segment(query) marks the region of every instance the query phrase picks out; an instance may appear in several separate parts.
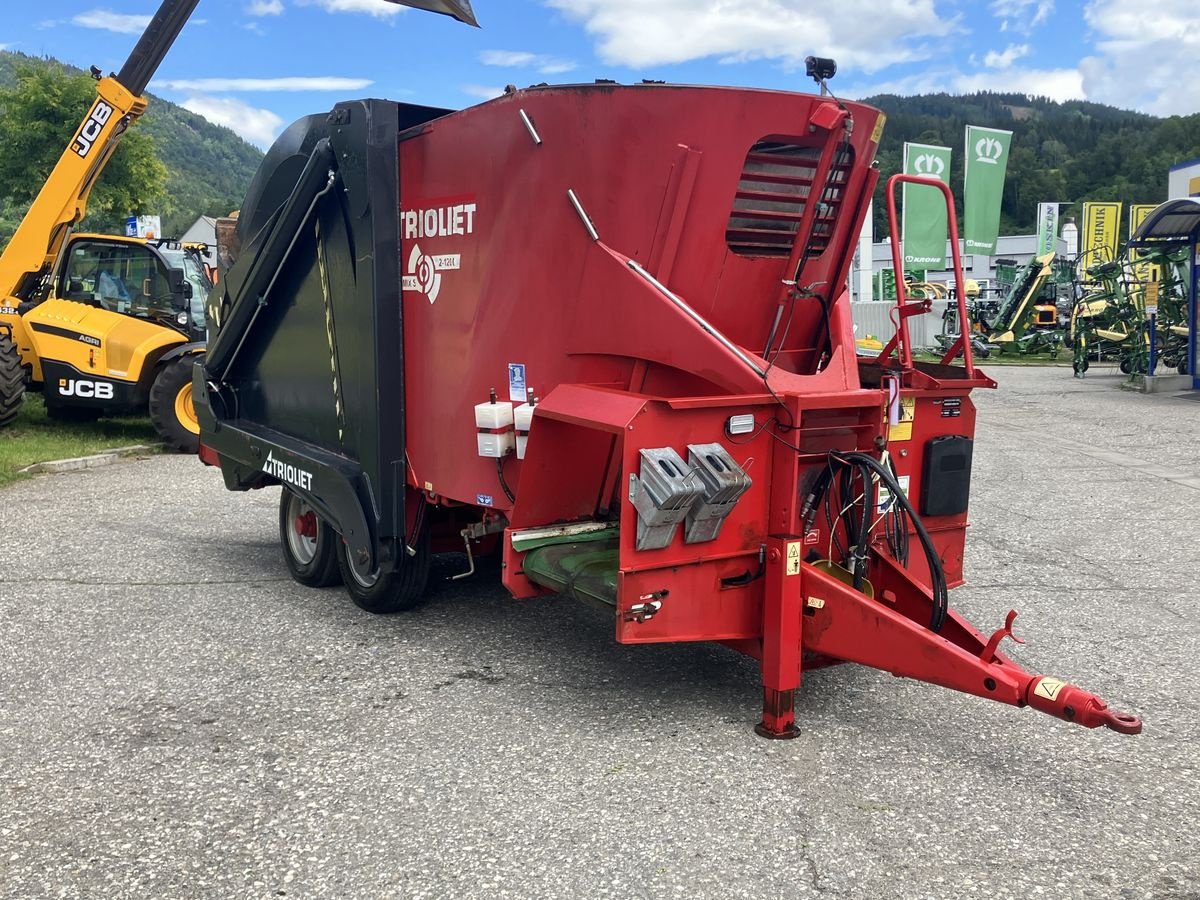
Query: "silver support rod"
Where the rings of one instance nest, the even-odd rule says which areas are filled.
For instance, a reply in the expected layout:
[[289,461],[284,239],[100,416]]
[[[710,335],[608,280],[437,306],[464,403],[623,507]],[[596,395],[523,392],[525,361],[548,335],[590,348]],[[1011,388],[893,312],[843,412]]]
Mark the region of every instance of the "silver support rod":
[[536,145],[541,145],[543,142],[533,123],[527,114],[524,109],[519,109],[519,115],[525,127]]
[[598,233],[592,221],[584,209],[573,189],[568,189],[567,194],[570,201],[593,241],[598,241],[599,237]]
[[760,377],[766,378],[767,372],[740,348],[735,345],[717,329],[709,323],[683,300],[672,292],[635,261],[631,259],[628,262],[629,267],[648,282],[726,349],[733,354]]

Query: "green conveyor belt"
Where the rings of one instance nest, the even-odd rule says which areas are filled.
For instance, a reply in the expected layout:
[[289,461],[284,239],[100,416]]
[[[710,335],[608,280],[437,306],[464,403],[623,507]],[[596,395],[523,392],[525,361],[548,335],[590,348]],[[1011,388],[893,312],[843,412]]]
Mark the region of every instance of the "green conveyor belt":
[[527,553],[524,558],[523,567],[525,576],[535,583],[578,599],[601,603],[610,607],[616,606],[619,559],[619,541],[615,532],[609,532],[600,539],[571,540],[539,547]]

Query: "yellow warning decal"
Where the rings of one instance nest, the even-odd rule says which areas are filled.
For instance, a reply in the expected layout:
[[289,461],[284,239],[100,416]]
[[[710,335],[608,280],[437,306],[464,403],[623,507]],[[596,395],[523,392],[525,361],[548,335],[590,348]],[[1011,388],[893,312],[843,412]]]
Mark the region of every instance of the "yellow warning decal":
[[788,541],[786,552],[786,575],[800,575],[801,553],[801,541]]
[[916,397],[900,397],[900,414],[898,422],[889,426],[888,437],[889,442],[899,442],[911,440],[912,436],[913,423],[915,418]]
[[1057,696],[1066,683],[1060,680],[1053,678],[1043,677],[1035,688],[1034,693],[1044,697],[1052,701],[1056,700]]
[[825,600],[821,598],[811,596],[807,598],[807,606],[814,609],[822,609],[825,605]]
[[887,119],[886,115],[881,113],[878,117],[874,126],[870,139],[873,144],[878,144],[881,138]]

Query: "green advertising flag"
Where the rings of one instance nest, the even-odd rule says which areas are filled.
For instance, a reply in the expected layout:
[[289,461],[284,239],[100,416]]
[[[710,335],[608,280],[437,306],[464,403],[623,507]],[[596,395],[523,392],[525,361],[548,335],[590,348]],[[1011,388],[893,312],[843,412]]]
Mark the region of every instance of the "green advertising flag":
[[963,233],[965,253],[994,255],[998,236],[1002,197],[1012,132],[1003,130],[973,126],[966,126],[966,152],[964,172],[964,216]]
[[1037,249],[1035,255],[1041,256],[1057,249],[1059,203],[1038,203],[1038,216]]
[[[940,270],[946,268],[947,230],[947,218],[945,201],[939,191],[931,187],[905,183],[903,188],[902,243],[905,270]],[[948,183],[951,155],[951,148],[912,143],[904,143],[904,173],[937,179]]]

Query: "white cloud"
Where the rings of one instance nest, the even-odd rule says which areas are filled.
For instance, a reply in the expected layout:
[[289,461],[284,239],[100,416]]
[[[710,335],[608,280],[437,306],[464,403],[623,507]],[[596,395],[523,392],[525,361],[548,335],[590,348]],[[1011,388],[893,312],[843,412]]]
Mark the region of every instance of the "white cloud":
[[153,87],[168,90],[211,92],[307,92],[330,91],[359,91],[375,83],[368,79],[343,77],[314,77],[292,76],[272,78],[205,78],[156,81]]
[[1190,114],[1200,109],[1200,31],[1195,0],[1143,0],[1135,6],[1113,0],[1092,0],[1085,10],[1085,20],[1097,35],[1096,54],[1080,61],[1083,83],[1089,99],[1159,115]]
[[988,68],[1005,69],[1009,67],[1018,59],[1029,55],[1031,47],[1027,44],[1010,44],[1003,52],[990,51],[985,55],[984,63]]
[[860,97],[883,93],[903,96],[934,93],[947,93],[961,94],[987,90],[1045,96],[1060,102],[1084,98],[1082,77],[1078,69],[1035,69],[1012,68],[1008,69],[965,73],[956,70],[932,69],[915,75],[855,88],[846,94]]
[[959,93],[970,93],[980,91],[990,91],[1008,93],[1022,93],[1035,96],[1044,96],[1059,102],[1086,98],[1079,70],[1067,68],[1055,69],[1041,69],[1011,68],[997,71],[959,74],[953,80],[954,90]]
[[546,4],[585,24],[586,30],[598,39],[598,55],[607,63],[638,67],[677,63],[708,57],[734,62],[756,59],[779,59],[789,66],[800,66],[807,55],[833,56],[844,67],[873,73],[895,63],[929,58],[936,51],[922,44],[923,39],[945,38],[956,26],[956,20],[939,16],[934,0],[844,0],[833,6],[801,0],[654,0],[543,0]]
[[283,3],[279,0],[254,0],[247,6],[246,11],[248,15],[259,17],[280,15],[284,10]]
[[461,85],[460,90],[465,94],[483,100],[489,100],[503,95],[505,91],[504,87],[478,85],[472,84]]
[[297,0],[301,5],[310,6],[317,6],[331,13],[344,12],[364,13],[379,18],[389,18],[401,12],[406,8],[383,0]]
[[577,67],[573,61],[524,51],[486,50],[479,53],[479,61],[485,65],[501,67],[526,68],[533,68],[542,74],[558,74],[571,71]]
[[152,17],[148,15],[123,14],[104,9],[95,9],[75,15],[71,21],[75,24],[83,27],[103,30],[125,34],[141,34],[149,24]]
[[196,94],[189,97],[179,105],[215,123],[228,127],[249,142],[265,148],[271,144],[285,122],[282,118],[269,110],[255,107],[233,98]]
[[1054,9],[1055,0],[992,0],[989,8],[995,17],[1001,19],[1001,31],[1007,31],[1011,24],[1016,30],[1026,33],[1046,21]]

